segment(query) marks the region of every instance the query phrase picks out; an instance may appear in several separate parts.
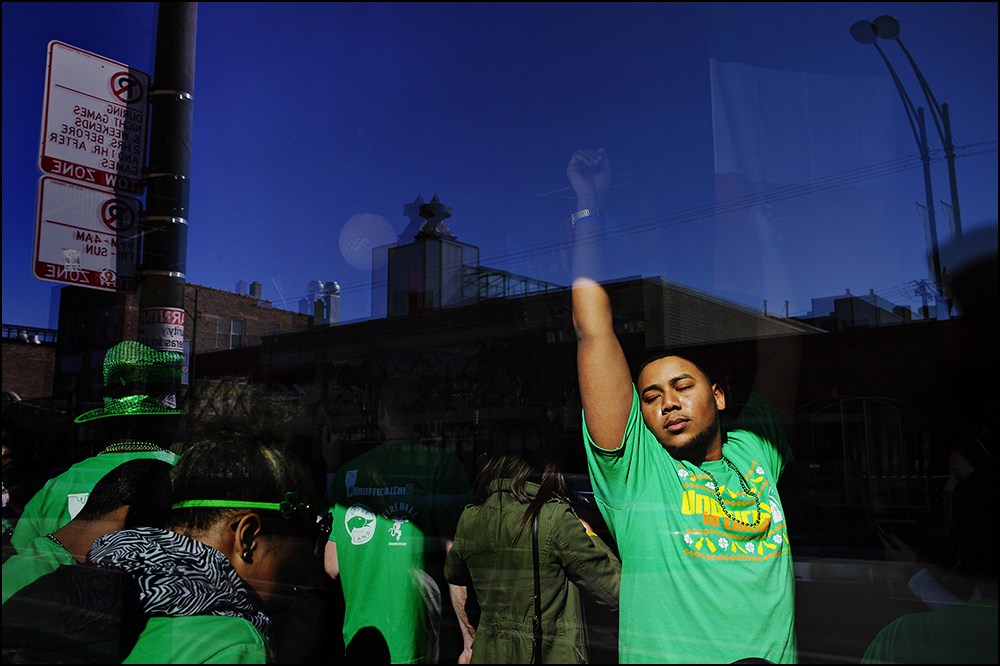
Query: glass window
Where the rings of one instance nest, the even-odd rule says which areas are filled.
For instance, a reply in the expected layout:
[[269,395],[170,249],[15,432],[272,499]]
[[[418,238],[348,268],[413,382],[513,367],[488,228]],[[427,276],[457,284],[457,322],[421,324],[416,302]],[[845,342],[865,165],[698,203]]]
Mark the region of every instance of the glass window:
[[229,349],[237,349],[243,347],[244,343],[245,323],[244,319],[234,319],[231,320],[231,334],[229,344]]
[[[46,49],[52,39],[122,63],[120,72],[156,72],[156,29],[169,3],[4,3],[4,217],[4,240],[4,326],[50,329],[50,280],[69,281],[61,300],[52,400],[30,424],[44,460],[65,469],[80,457],[71,420],[104,393],[92,353],[118,336],[193,341],[189,382],[176,398],[192,420],[231,415],[305,459],[332,506],[342,580],[399,550],[423,519],[375,505],[381,488],[435,489],[434,477],[390,481],[426,468],[392,447],[411,438],[444,461],[454,491],[432,513],[457,519],[484,464],[507,455],[535,461],[550,453],[567,477],[575,509],[641,579],[625,580],[621,612],[608,611],[585,593],[588,650],[593,661],[861,660],[884,628],[910,615],[973,611],[934,645],[921,644],[920,655],[959,660],[974,637],[996,630],[974,614],[995,585],[976,565],[993,547],[996,444],[997,3],[839,3],[199,3],[195,88],[173,100],[155,80],[148,118],[119,120],[140,79],[97,80],[113,111],[74,102],[47,135],[37,131],[56,96],[46,96]],[[186,241],[165,244],[160,226],[140,243],[125,231],[130,212],[157,205],[157,114],[166,104],[189,104],[196,117],[189,139],[189,196],[155,223],[185,214]],[[726,625],[707,639],[681,620],[671,645],[712,645],[706,653],[629,642],[661,632],[642,625],[648,594],[673,604],[671,618],[706,617],[701,626]],[[179,271],[198,296],[181,328],[171,309],[146,305],[159,278]],[[642,364],[671,351],[697,367],[642,383]],[[695,412],[665,389],[697,375],[709,390]],[[136,295],[107,290],[141,259],[147,272]],[[392,656],[392,661],[455,660],[460,639],[452,634],[434,654]],[[183,265],[158,272],[147,263],[167,246],[187,247]],[[389,474],[350,465],[387,451],[407,469]],[[689,449],[670,450],[699,416],[715,412]],[[628,482],[616,496],[604,459],[630,464]],[[798,653],[785,652],[772,630],[795,625]],[[593,442],[649,453],[641,461],[596,451]],[[776,562],[782,585],[778,593],[752,575]],[[130,138],[146,123],[151,137],[109,149],[126,123]],[[34,227],[51,224],[71,235],[36,244]],[[90,167],[119,188],[83,181]],[[40,138],[62,153],[40,159]],[[376,556],[356,557],[368,543],[384,547]],[[616,514],[626,504],[650,512]],[[385,405],[403,412],[386,421]]]

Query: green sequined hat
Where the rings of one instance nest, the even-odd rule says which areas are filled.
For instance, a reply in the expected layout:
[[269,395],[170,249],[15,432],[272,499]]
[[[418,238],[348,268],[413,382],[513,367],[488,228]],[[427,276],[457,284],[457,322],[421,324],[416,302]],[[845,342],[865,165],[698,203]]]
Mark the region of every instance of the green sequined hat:
[[156,351],[136,341],[125,341],[109,349],[104,359],[103,377],[106,394],[103,407],[82,414],[75,419],[76,424],[107,417],[145,415],[180,415],[184,412],[176,408],[176,385],[180,372],[182,356],[176,353]]

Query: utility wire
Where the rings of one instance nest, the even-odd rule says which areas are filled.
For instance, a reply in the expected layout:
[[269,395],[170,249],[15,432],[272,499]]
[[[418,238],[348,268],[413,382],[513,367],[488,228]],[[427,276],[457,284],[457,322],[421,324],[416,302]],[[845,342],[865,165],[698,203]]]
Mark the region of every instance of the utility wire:
[[[800,183],[774,188],[734,199],[707,204],[665,215],[619,224],[626,233],[631,234],[658,228],[667,228],[714,217],[718,215],[747,210],[755,206],[768,204],[884,177],[922,167],[923,163],[919,155],[914,154]],[[488,264],[505,258],[509,260],[536,256],[545,253],[567,250],[574,245],[574,239],[568,238],[554,242],[546,241],[524,247],[518,252],[501,252],[480,256],[480,262]],[[370,289],[387,287],[387,280],[341,285],[341,295],[358,293]],[[934,149],[929,152],[931,164],[946,160],[943,149]],[[957,146],[956,150],[998,143],[997,139]],[[997,151],[995,147],[987,150],[960,154],[955,157],[964,157]],[[628,238],[610,239],[611,244],[628,244]],[[288,300],[304,298],[307,292],[285,296]]]

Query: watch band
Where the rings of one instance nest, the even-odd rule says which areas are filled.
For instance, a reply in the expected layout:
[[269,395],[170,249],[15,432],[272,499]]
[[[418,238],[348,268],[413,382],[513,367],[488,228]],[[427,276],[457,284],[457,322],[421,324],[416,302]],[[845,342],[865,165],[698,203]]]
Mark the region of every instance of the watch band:
[[602,217],[601,210],[598,208],[586,208],[572,213],[571,217],[571,221],[574,227],[576,222],[580,219],[587,217]]

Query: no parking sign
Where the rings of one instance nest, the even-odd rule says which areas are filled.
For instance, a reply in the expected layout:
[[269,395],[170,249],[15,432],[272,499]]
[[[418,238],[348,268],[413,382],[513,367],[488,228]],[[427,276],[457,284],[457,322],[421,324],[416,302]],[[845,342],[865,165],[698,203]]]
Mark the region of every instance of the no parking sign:
[[106,189],[138,195],[144,192],[143,171],[147,147],[147,122],[149,75],[119,62],[53,40],[49,43],[47,75],[38,165],[42,172]]

